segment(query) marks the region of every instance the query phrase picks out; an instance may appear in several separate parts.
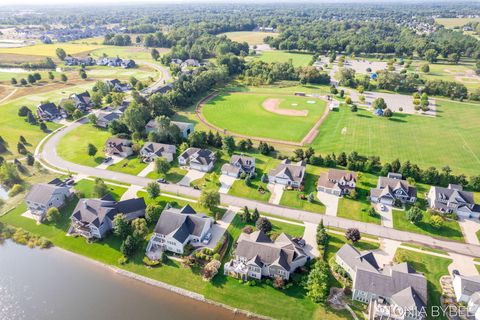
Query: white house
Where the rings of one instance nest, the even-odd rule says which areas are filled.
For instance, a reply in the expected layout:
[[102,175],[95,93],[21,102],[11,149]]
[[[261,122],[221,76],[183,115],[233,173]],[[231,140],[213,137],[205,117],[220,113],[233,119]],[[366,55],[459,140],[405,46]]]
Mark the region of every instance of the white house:
[[221,174],[226,175],[237,178],[243,173],[250,175],[255,175],[255,158],[246,156],[242,154],[243,155],[232,155],[230,162],[223,165],[221,169]]
[[113,155],[125,158],[133,154],[132,143],[130,140],[116,137],[110,137],[106,142],[105,144],[104,151],[107,156],[113,156]]
[[192,169],[204,172],[208,172],[212,170],[216,159],[215,154],[211,151],[207,149],[193,148],[189,148],[183,152],[178,158],[179,165],[188,166]]
[[183,254],[185,245],[189,243],[200,243],[205,237],[210,230],[214,222],[212,218],[202,214],[198,214],[189,204],[180,209],[174,208],[167,204],[160,217],[154,229],[154,233],[151,238],[147,246],[146,253],[148,257],[153,255],[158,251],[163,251],[167,250],[179,254]]
[[396,199],[397,200],[403,203],[414,203],[417,198],[417,188],[410,186],[407,180],[402,180],[402,175],[397,173],[389,173],[387,177],[378,177],[377,188],[372,188],[370,194],[371,201],[375,203],[381,203],[387,205],[393,205]]
[[[170,120],[170,124],[177,126],[179,129],[183,138],[187,139],[190,134],[194,131],[194,124],[189,122],[171,121]],[[148,133],[154,131],[158,131],[158,123],[156,119],[152,119],[147,123],[146,128],[146,132]]]
[[427,198],[430,207],[435,210],[442,212],[454,213],[461,217],[480,219],[480,205],[474,203],[474,197],[472,192],[464,191],[462,186],[450,184],[448,188],[433,186],[430,189]]
[[57,179],[56,179],[48,183],[41,183],[33,185],[31,189],[26,196],[25,200],[28,209],[33,217],[35,217],[37,221],[42,221],[48,209],[53,207],[58,208],[62,207],[67,199],[71,194],[69,189],[66,185],[62,183]]
[[155,160],[155,158],[162,157],[166,159],[169,162],[173,161],[174,156],[176,152],[176,147],[173,145],[151,142],[146,142],[140,151],[140,154],[144,162],[151,162]]

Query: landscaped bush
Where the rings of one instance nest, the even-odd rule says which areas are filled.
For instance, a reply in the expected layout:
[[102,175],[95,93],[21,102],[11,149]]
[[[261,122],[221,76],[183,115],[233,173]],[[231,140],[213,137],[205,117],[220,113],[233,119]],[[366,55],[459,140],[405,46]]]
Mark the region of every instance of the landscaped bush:
[[154,267],[162,265],[161,264],[159,260],[152,260],[146,256],[143,258],[143,262],[146,266],[150,267]]
[[117,262],[119,263],[117,264],[124,265],[128,263],[128,258],[124,256],[123,256],[119,258]]
[[13,185],[8,194],[11,198],[12,197],[24,191],[24,187],[23,186],[19,184],[14,184],[16,185]]

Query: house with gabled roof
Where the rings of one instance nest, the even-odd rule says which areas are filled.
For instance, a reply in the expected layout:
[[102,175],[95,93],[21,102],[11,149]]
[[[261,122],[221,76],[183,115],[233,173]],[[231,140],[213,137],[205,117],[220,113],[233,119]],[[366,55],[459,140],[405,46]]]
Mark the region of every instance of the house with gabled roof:
[[243,173],[250,175],[255,175],[255,158],[247,156],[242,154],[240,155],[232,155],[230,162],[223,165],[221,169],[221,174],[222,174],[237,178]]
[[132,89],[131,85],[127,83],[123,83],[119,80],[118,79],[115,79],[111,80],[107,80],[106,83],[110,90],[116,92],[124,92]]
[[417,198],[417,189],[409,184],[408,181],[402,179],[402,175],[397,173],[390,173],[385,177],[379,177],[376,188],[371,189],[370,198],[373,203],[380,203],[386,205],[393,205],[396,200],[402,203],[414,203]]
[[131,140],[115,137],[110,137],[106,142],[105,144],[104,151],[107,156],[114,156],[112,155],[119,156],[125,158],[133,154],[132,144]]
[[305,161],[293,162],[288,159],[284,159],[277,166],[277,167],[269,171],[268,176],[268,180],[270,183],[274,183],[292,187],[297,188],[302,184],[304,179],[306,167]]
[[39,118],[46,121],[50,121],[58,119],[62,117],[62,113],[55,103],[48,102],[46,103],[42,103],[37,106],[37,114]]
[[[183,138],[186,139],[194,130],[194,124],[189,122],[171,121],[170,120],[170,124],[177,126],[179,129]],[[156,119],[152,119],[147,123],[146,128],[146,132],[148,133],[154,131],[158,131],[159,125]]]
[[245,280],[250,278],[259,279],[263,277],[269,277],[273,278],[278,277],[288,280],[293,272],[298,268],[304,265],[309,260],[309,256],[305,252],[300,244],[300,241],[284,233],[280,234],[273,242],[263,231],[256,231],[250,234],[242,233],[238,239],[233,259],[228,262],[224,265],[224,274]]
[[453,279],[452,283],[456,298],[456,301],[460,303],[466,303],[468,312],[470,315],[474,315],[475,319],[480,319],[480,276],[477,275],[473,276],[467,276],[461,275],[457,270],[453,270]]
[[119,214],[123,214],[128,222],[145,215],[146,205],[143,198],[138,198],[119,201],[115,201],[111,195],[108,194],[100,199],[94,198],[83,198],[79,200],[71,216],[71,226],[68,233],[81,235],[87,238],[103,238],[108,231],[112,230],[114,217]]
[[25,197],[25,201],[29,212],[37,221],[41,222],[48,210],[53,207],[58,208],[62,207],[71,194],[70,189],[58,179],[54,179],[48,183],[39,183],[32,186],[32,187]]
[[320,174],[317,184],[317,191],[323,192],[334,195],[338,196],[342,196],[350,193],[350,191],[356,188],[357,179],[357,175],[355,172],[343,170],[335,169],[329,169],[328,171]]
[[192,169],[204,172],[208,172],[212,170],[216,160],[215,153],[208,149],[192,148],[188,148],[178,157],[178,161],[179,165],[184,166],[188,166]]
[[140,151],[140,155],[144,162],[151,162],[155,160],[155,158],[161,157],[166,159],[169,162],[173,161],[173,159],[176,153],[176,149],[175,145],[166,144],[151,142],[146,142]]
[[[352,299],[358,301],[369,304],[369,319],[385,318],[386,319],[413,319],[418,320],[426,318],[426,309],[428,296],[427,289],[427,281],[425,276],[415,271],[411,265],[405,262],[393,266],[389,265],[380,268],[372,252],[361,252],[349,244],[345,244],[336,254],[335,260],[349,275],[352,280]],[[397,312],[402,309],[402,313]]]
[[210,230],[214,222],[213,218],[203,214],[199,214],[188,204],[180,209],[175,208],[167,204],[162,212],[158,221],[154,229],[154,232],[147,246],[146,252],[147,256],[155,255],[156,252],[166,250],[183,255],[185,246],[189,243],[197,244],[201,242]]
[[92,103],[90,100],[90,95],[88,91],[78,94],[74,93],[70,95],[69,99],[72,100],[76,108],[83,112],[85,112],[92,107]]
[[437,211],[449,213],[454,213],[461,217],[468,218],[480,218],[480,205],[474,203],[474,197],[472,192],[464,191],[462,186],[460,185],[449,184],[447,188],[435,186],[432,186],[427,194],[427,198],[430,208]]
[[136,65],[135,61],[131,59],[124,59],[126,60],[122,60],[121,65],[122,67],[126,69],[129,68],[134,68]]
[[115,120],[118,120],[121,116],[122,113],[120,112],[100,112],[97,114],[97,118],[96,125],[97,127],[106,128],[107,128],[110,123]]

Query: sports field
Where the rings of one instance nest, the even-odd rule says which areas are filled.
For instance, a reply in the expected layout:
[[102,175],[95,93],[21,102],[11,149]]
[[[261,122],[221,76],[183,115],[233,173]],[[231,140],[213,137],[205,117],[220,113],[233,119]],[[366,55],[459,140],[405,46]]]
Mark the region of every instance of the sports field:
[[56,49],[60,48],[64,49],[66,53],[72,55],[90,51],[103,47],[99,45],[80,44],[64,43],[55,43],[53,44],[38,44],[31,46],[22,47],[16,48],[0,48],[0,53],[5,53],[23,55],[30,55],[41,56],[56,57]]
[[293,64],[296,67],[307,66],[312,58],[312,54],[291,52],[275,50],[269,51],[263,51],[253,58],[267,62],[287,62],[291,59]]
[[224,93],[206,103],[202,110],[202,114],[208,122],[221,129],[225,129],[229,132],[255,137],[275,139],[295,142],[299,142],[310,130],[324,112],[326,105],[325,101],[318,99],[288,95],[251,93],[247,94],[243,93]]
[[246,42],[250,45],[256,45],[264,43],[264,38],[268,36],[274,37],[278,36],[278,33],[266,32],[241,31],[237,32],[229,32],[221,34],[219,35],[224,35],[226,36],[233,41],[240,42]]
[[321,127],[318,135],[312,145],[317,150],[323,153],[336,152],[334,153],[356,151],[361,154],[381,156],[381,160],[391,161],[397,158],[404,161],[409,160],[424,168],[434,166],[439,169],[448,164],[453,169],[454,173],[470,175],[478,175],[480,163],[480,140],[474,137],[480,137],[480,128],[478,124],[480,120],[480,105],[442,100],[437,100],[437,118],[414,115],[397,114],[390,120],[374,116],[371,112],[360,110],[356,113],[352,113],[350,109],[342,107],[336,112],[331,112]]

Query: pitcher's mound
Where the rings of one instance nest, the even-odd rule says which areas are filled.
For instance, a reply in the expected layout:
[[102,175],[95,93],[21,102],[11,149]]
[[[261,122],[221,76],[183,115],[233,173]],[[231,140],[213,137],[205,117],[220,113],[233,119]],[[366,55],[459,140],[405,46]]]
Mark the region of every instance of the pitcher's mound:
[[269,98],[262,103],[263,108],[268,111],[274,113],[281,115],[294,116],[307,116],[308,114],[308,110],[299,110],[289,109],[279,108],[280,103],[284,100],[281,99]]

